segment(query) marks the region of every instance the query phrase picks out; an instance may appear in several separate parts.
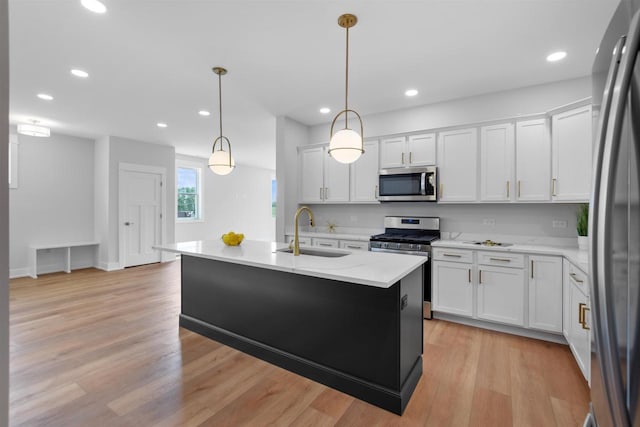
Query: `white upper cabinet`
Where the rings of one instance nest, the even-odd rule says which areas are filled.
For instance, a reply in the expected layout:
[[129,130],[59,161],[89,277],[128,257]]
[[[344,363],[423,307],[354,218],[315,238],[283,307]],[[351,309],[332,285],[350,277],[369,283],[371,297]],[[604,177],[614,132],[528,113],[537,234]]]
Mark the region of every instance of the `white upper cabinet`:
[[328,147],[324,147],[324,202],[349,202],[349,164],[340,163],[328,155]]
[[438,136],[438,146],[437,150],[440,186],[439,191],[439,202],[468,202],[477,200],[477,157],[478,145],[476,128],[471,128],[452,131],[440,132]]
[[408,162],[408,166],[412,167],[417,166],[436,165],[436,133],[428,133],[428,134],[410,135],[407,140]]
[[324,198],[324,157],[325,151],[323,147],[314,147],[300,150],[299,158],[300,188],[300,203],[321,203]]
[[403,167],[416,167],[436,164],[436,133],[428,133],[424,134],[386,138],[381,141],[380,169]]
[[482,201],[508,201],[512,199],[513,192],[514,140],[514,128],[512,123],[489,126],[485,126],[481,128],[480,148],[481,152],[480,179],[481,184],[480,195]]
[[553,200],[562,201],[587,201],[590,196],[593,145],[592,138],[592,115],[591,106],[589,105],[553,115],[552,120],[552,184],[551,182]]
[[377,140],[365,141],[364,145],[365,153],[355,162],[351,164],[350,199],[353,202],[377,202],[379,161],[379,145]]
[[388,168],[405,167],[405,157],[406,137],[395,137],[382,139],[380,147],[380,168],[383,169]]
[[521,121],[516,123],[516,187],[515,192],[517,201],[551,201],[551,144],[549,135],[548,122],[545,118],[535,120]]
[[300,203],[349,202],[349,165],[340,163],[328,156],[328,147],[319,147],[301,148],[299,152],[300,166]]

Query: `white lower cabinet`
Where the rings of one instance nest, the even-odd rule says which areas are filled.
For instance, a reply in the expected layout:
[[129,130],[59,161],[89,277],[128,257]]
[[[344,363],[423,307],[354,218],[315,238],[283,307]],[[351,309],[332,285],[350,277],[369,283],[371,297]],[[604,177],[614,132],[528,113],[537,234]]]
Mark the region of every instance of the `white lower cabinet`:
[[[299,237],[299,245],[307,246],[311,246],[312,240],[310,237]],[[293,242],[294,240],[294,236],[292,235],[287,235],[286,238],[286,243],[289,244]]]
[[[338,248],[350,250],[359,250],[368,251],[368,241],[358,240],[347,240],[319,237],[313,237],[305,236],[306,237],[299,236],[299,244],[306,246],[313,246],[331,248]],[[286,235],[285,238],[286,243],[290,243],[294,240],[294,235]]]
[[562,258],[557,256],[547,256],[529,255],[529,327],[549,332],[562,333],[563,309],[562,303],[563,299],[562,272]]
[[369,247],[369,243],[365,241],[356,241],[340,240],[339,243],[339,247],[343,249],[358,250],[368,251]]
[[572,352],[586,380],[590,382],[591,344],[591,332],[589,286],[586,274],[569,262],[565,260],[564,265],[564,284],[566,298],[564,305],[565,320],[566,324],[563,327],[563,331]]
[[432,269],[432,301],[434,310],[469,317],[473,316],[473,288],[472,273],[473,265],[469,263],[460,263],[445,261],[434,261]]
[[524,326],[524,297],[525,283],[524,270],[520,268],[513,268],[484,265],[478,265],[477,305],[477,315],[479,319],[487,320],[519,326]]

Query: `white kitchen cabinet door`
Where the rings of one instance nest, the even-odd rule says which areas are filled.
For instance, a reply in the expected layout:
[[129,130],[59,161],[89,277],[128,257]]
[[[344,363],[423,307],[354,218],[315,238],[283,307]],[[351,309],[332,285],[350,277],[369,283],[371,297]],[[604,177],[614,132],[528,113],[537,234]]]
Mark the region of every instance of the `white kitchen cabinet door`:
[[328,154],[328,147],[325,147],[325,151],[324,162],[325,166],[324,171],[324,202],[348,202],[349,198],[350,184],[349,185],[350,169],[350,165],[348,164],[341,163],[332,158]]
[[562,201],[588,201],[590,196],[593,145],[592,138],[592,116],[591,105],[553,115],[552,124],[552,192],[553,200]]
[[412,135],[407,138],[407,152],[405,155],[405,159],[408,155],[408,164],[410,167],[431,165],[436,165],[436,133],[430,133],[428,134]]
[[437,151],[440,182],[439,197],[439,202],[468,202],[477,200],[477,154],[478,148],[477,129],[472,128],[439,133]]
[[569,274],[570,270],[570,262],[563,258],[563,326],[562,330],[565,338],[569,343],[570,337],[570,313],[571,309],[570,300],[570,292],[571,282]]
[[370,141],[365,141],[364,145],[365,153],[355,162],[351,164],[351,184],[350,202],[377,202],[379,162],[379,145],[377,140]]
[[380,147],[380,169],[402,167],[407,166],[406,162],[409,160],[405,158],[406,137],[400,137],[386,138],[381,140]]
[[551,256],[529,256],[529,327],[550,332],[562,333],[562,329],[563,313],[562,258]]
[[524,302],[525,278],[523,269],[499,267],[480,265],[478,269],[477,304],[477,318],[519,326],[524,326]]
[[591,339],[590,332],[590,304],[589,299],[580,290],[575,284],[569,287],[570,311],[569,321],[570,323],[568,341],[573,354],[586,380],[590,380]]
[[355,250],[368,251],[369,247],[369,243],[366,241],[358,241],[340,240],[339,243],[339,248],[344,249]]
[[469,317],[473,316],[473,293],[472,264],[435,261],[432,264],[432,300],[434,310]]
[[512,182],[513,178],[514,154],[514,129],[513,124],[508,123],[490,126],[485,126],[481,128],[480,146],[481,158],[480,172],[481,176],[481,186],[480,195],[482,201],[507,201],[511,200],[513,186]]
[[299,169],[300,179],[300,203],[321,203],[324,198],[324,183],[323,179],[324,173],[324,159],[325,151],[323,147],[314,147],[300,150],[299,158],[300,171]]
[[517,201],[551,201],[551,143],[549,135],[548,123],[546,119],[537,119],[535,120],[521,121],[516,124],[515,150],[516,154],[516,185],[515,192]]

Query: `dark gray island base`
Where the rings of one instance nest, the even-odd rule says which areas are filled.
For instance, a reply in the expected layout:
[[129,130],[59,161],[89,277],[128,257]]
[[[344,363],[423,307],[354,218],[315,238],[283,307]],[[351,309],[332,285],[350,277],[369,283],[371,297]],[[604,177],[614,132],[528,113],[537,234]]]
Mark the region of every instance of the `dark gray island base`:
[[370,286],[215,260],[182,254],[182,304],[180,326],[395,413],[402,414],[422,374],[422,342],[423,338],[422,297],[423,265],[417,268],[388,288]]

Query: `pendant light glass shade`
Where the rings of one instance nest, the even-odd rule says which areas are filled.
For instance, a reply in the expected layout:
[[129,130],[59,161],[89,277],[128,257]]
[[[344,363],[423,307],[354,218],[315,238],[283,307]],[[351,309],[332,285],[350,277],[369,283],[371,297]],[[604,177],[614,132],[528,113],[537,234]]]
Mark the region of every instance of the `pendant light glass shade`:
[[[357,16],[350,14],[343,14],[338,19],[338,25],[346,29],[346,62],[345,85],[345,108],[334,117],[330,130],[330,141],[328,153],[332,157],[338,162],[347,164],[355,162],[364,152],[363,131],[363,124],[360,115],[355,111],[348,108],[348,97],[349,43],[349,28],[354,26],[357,22]],[[355,115],[360,125],[360,133],[348,127],[348,113]],[[344,129],[340,130],[334,134],[334,126],[338,118],[344,114]]]
[[[222,135],[222,111],[221,80],[221,76],[227,73],[227,70],[221,67],[214,67],[213,72],[218,75],[219,81],[219,117],[220,135],[213,143],[212,153],[209,158],[208,166],[213,173],[220,175],[226,175],[233,171],[235,167],[235,162],[231,153],[231,145],[229,139]],[[223,146],[223,142],[226,142],[227,146],[227,150],[224,150]],[[218,149],[215,148],[218,144]]]
[[[233,171],[235,166],[235,162],[231,154],[229,141],[227,140],[229,150],[225,151],[222,146],[222,139],[218,138],[214,143],[213,151],[209,159],[208,165],[211,171],[219,175],[226,175]],[[220,141],[219,149],[215,149],[218,141]],[[225,140],[227,139],[223,137]]]
[[50,129],[46,127],[37,125],[38,121],[33,120],[33,124],[18,124],[17,128],[17,132],[20,134],[37,137],[50,137]]

